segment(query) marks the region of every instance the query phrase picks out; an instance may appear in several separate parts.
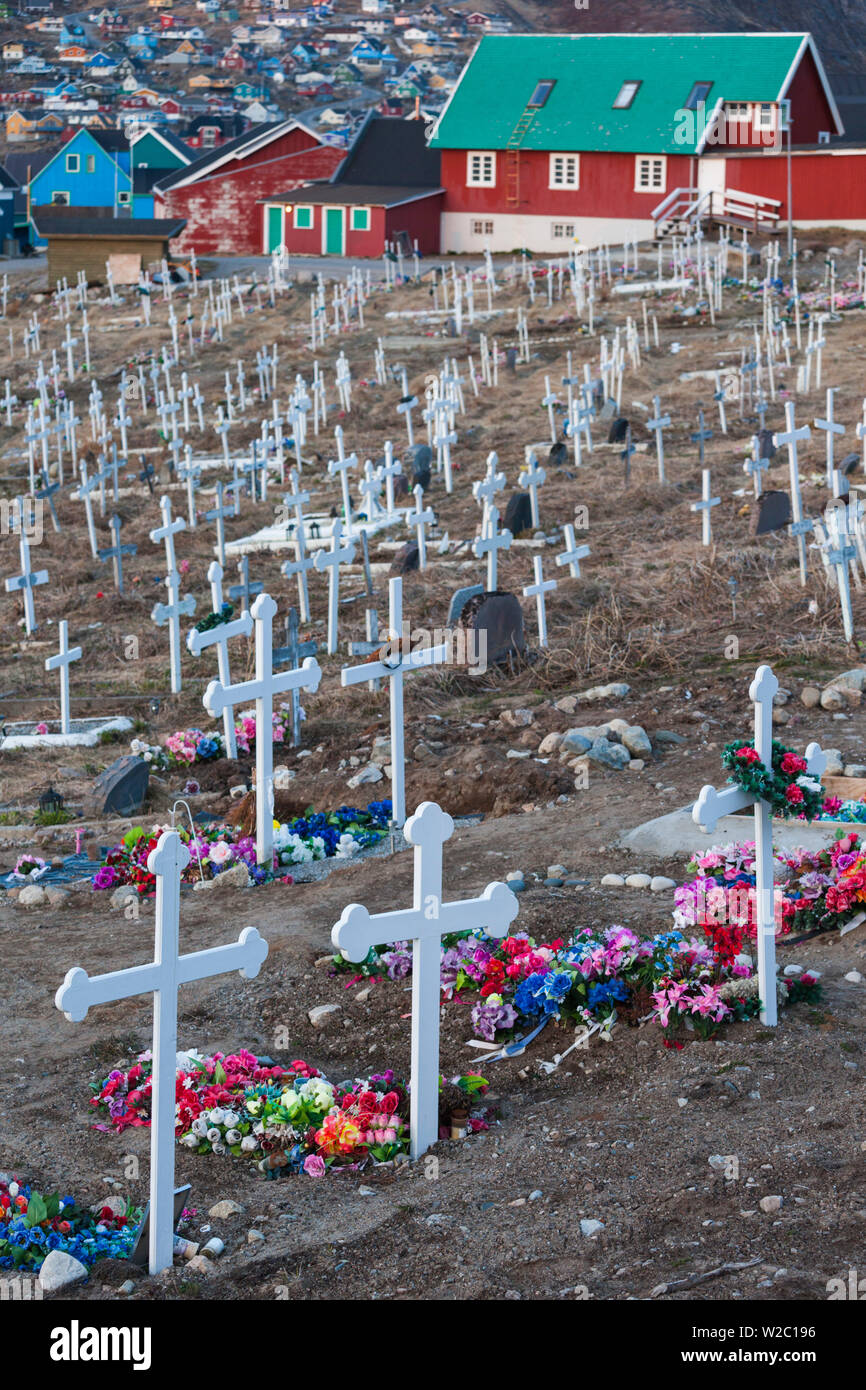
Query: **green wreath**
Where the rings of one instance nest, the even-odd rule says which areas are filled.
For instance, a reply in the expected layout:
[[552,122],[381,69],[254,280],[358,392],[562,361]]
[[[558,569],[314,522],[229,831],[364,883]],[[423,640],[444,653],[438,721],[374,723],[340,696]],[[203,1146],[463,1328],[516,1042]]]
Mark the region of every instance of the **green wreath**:
[[234,605],[226,600],[219,611],[210,613],[203,619],[195,625],[195,630],[203,633],[211,630],[230,621],[234,612]]
[[819,778],[808,775],[806,758],[773,739],[772,746],[772,771],[766,769],[752,743],[732,742],[725,745],[722,754],[722,763],[729,774],[729,780],[756,798],[764,800],[770,804],[774,815],[786,818],[798,817],[811,821],[819,815],[823,805],[825,794]]

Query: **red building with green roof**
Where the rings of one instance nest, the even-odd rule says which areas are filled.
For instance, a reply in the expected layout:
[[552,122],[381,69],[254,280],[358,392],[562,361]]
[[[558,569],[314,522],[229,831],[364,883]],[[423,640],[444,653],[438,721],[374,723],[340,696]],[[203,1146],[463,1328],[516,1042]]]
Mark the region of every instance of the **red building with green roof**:
[[440,246],[444,252],[511,251],[522,248],[549,254],[565,253],[575,241],[586,246],[649,237],[696,220],[771,229],[788,218],[788,168],[795,225],[866,227],[866,147],[846,144],[841,119],[815,44],[808,33],[731,34],[497,35],[482,38],[437,123],[430,142],[441,154],[441,181],[446,189]]

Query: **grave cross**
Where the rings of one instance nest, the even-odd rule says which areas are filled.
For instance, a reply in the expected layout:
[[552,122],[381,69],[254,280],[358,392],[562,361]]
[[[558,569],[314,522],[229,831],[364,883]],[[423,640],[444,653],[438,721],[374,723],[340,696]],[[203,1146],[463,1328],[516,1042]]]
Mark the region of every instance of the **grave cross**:
[[21,590],[24,604],[25,630],[28,636],[37,628],[33,591],[35,587],[49,582],[48,570],[31,571],[30,551],[25,522],[23,504],[19,497],[16,502],[21,574],[5,579],[5,588],[7,593]]
[[348,470],[357,466],[358,461],[356,453],[345,455],[343,432],[342,427],[338,425],[335,429],[335,436],[338,453],[338,459],[328,461],[328,472],[330,476],[339,475],[341,485],[345,520],[347,530],[351,532],[352,520],[351,501],[348,482]]
[[[275,666],[287,662],[293,670],[297,669],[303,659],[309,656],[315,656],[318,650],[318,643],[311,639],[303,642],[299,641],[299,620],[297,608],[290,607],[286,622],[286,643],[284,647],[274,649],[272,655]],[[291,746],[298,747],[300,743],[300,723],[301,721],[300,691],[296,687],[291,690],[292,730]]]
[[440,993],[440,960],[442,935],[481,929],[495,938],[504,936],[520,910],[515,894],[502,882],[491,883],[478,898],[442,903],[443,846],[453,833],[454,822],[437,804],[425,801],[404,826],[404,837],[414,848],[414,881],[413,908],[372,915],[362,904],[348,904],[332,931],[332,942],[348,961],[363,962],[371,947],[379,943],[413,940],[410,1154],[415,1159],[438,1140]]
[[[775,944],[775,914],[771,806],[740,786],[730,785],[719,791],[709,783],[704,785],[692,810],[694,822],[711,834],[721,817],[754,806],[756,879],[755,894],[759,989],[761,1004],[761,1022],[772,1027],[777,1023]],[[754,747],[766,769],[772,766],[772,714],[773,698],[780,685],[769,665],[760,665],[749,689],[749,698],[754,703],[755,728]],[[807,775],[820,779],[826,765],[826,756],[816,742],[806,748]]]
[[215,486],[216,500],[216,506],[204,513],[204,521],[216,521],[217,541],[217,555],[220,565],[224,567],[226,562],[225,547],[225,517],[234,515],[234,506],[223,501],[225,488],[222,481],[218,480]]
[[149,532],[150,540],[157,545],[164,540],[166,553],[166,570],[169,575],[178,568],[175,554],[174,539],[175,534],[186,529],[187,524],[184,518],[179,517],[172,521],[172,505],[171,498],[165,493],[161,498],[159,505],[163,520],[163,525]]
[[150,1167],[149,1273],[153,1276],[172,1265],[173,1257],[177,1025],[177,992],[180,985],[238,969],[244,980],[256,977],[269,949],[255,927],[245,927],[235,943],[179,955],[180,878],[191,857],[176,830],[165,830],[148,857],[148,870],[156,876],[155,933],[154,959],[151,963],[92,977],[78,966],[69,970],[55,997],[55,1004],[70,1022],[81,1022],[93,1006],[153,993],[154,1009]]
[[556,557],[556,564],[560,567],[568,565],[571,577],[580,579],[580,560],[589,557],[590,551],[588,545],[576,543],[573,523],[567,523],[563,528],[566,550]]
[[488,509],[486,525],[481,535],[475,538],[472,544],[472,553],[479,559],[486,555],[487,559],[487,591],[493,592],[497,591],[498,571],[498,549],[509,549],[512,542],[512,533],[506,528],[500,533],[498,529],[499,513],[495,505]]
[[789,531],[797,538],[801,586],[805,586],[807,574],[807,557],[805,535],[813,526],[812,521],[804,518],[800,488],[797,447],[799,441],[811,438],[811,429],[806,425],[797,430],[795,426],[795,404],[789,400],[785,403],[786,431],[777,433],[773,437],[774,446],[787,445],[788,450],[791,499],[793,521]]
[[194,614],[196,607],[196,597],[191,593],[180,599],[180,576],[176,570],[171,570],[167,575],[164,582],[169,594],[169,603],[158,602],[151,611],[151,619],[159,627],[168,626],[170,646],[170,670],[171,690],[172,694],[179,694],[182,689],[181,656],[180,651],[180,617]]
[[137,554],[137,543],[120,544],[120,532],[123,522],[119,515],[114,514],[109,523],[112,534],[113,546],[105,548],[100,548],[97,553],[97,558],[103,562],[112,559],[115,586],[119,594],[123,595],[123,556]]
[[523,588],[522,592],[525,597],[536,597],[539,638],[539,646],[545,649],[548,645],[547,623],[546,612],[546,593],[551,592],[558,587],[556,580],[543,581],[543,564],[541,556],[534,556],[533,560],[534,572],[534,583]]
[[375,678],[389,680],[392,802],[392,819],[399,827],[406,818],[405,801],[404,695],[403,688],[404,676],[418,670],[441,664],[448,658],[449,646],[410,648],[409,625],[403,622],[402,597],[402,578],[394,577],[389,580],[389,637],[377,660],[341,670],[341,682],[344,687],[363,683]]
[[849,532],[849,507],[837,500],[827,505],[824,521],[826,541],[823,547],[824,559],[827,565],[835,568],[843,620],[843,629],[846,642],[853,641],[853,618],[850,587],[849,564],[857,556],[857,547],[847,539]]
[[228,596],[231,601],[238,598],[242,599],[241,610],[243,615],[250,611],[251,598],[255,597],[263,591],[263,584],[259,581],[251,582],[249,576],[249,558],[247,554],[242,554],[238,560],[238,569],[241,579],[240,584],[231,586],[228,591]]
[[350,541],[341,549],[342,525],[339,518],[334,518],[331,546],[330,550],[319,550],[315,555],[314,566],[319,573],[329,572],[328,620],[327,637],[327,653],[331,655],[337,653],[338,608],[339,600],[339,570],[341,562],[351,563],[354,558],[355,550],[354,542]]
[[100,486],[99,474],[88,479],[86,462],[82,461],[80,465],[80,474],[81,480],[79,486],[72,494],[73,499],[84,502],[89,542],[93,558],[98,558],[98,545],[93,514],[93,506],[91,494],[95,488]]
[[410,529],[414,526],[416,533],[416,539],[419,555],[419,570],[423,572],[426,568],[427,558],[425,526],[434,524],[436,519],[433,509],[423,507],[424,490],[418,483],[413,490],[415,499],[415,510],[408,511],[406,517],[406,524]]
[[262,593],[256,599],[250,612],[255,625],[255,650],[256,678],[230,687],[217,680],[209,684],[203,698],[204,707],[215,719],[229,704],[233,706],[250,699],[256,699],[256,824],[257,862],[270,871],[273,865],[273,704],[275,696],[284,694],[297,686],[315,692],[323,675],[315,657],[306,657],[300,670],[276,673],[273,669],[272,622],[278,606],[270,595]]
[[51,484],[45,472],[41,471],[39,477],[40,486],[35,489],[35,499],[47,501],[52,519],[53,528],[55,532],[60,532],[60,526],[53,498],[55,493],[59,491],[61,485],[59,481]]
[[59,670],[61,687],[60,709],[61,713],[61,733],[66,734],[70,733],[70,710],[69,665],[82,657],[82,647],[68,648],[68,623],[65,619],[58,622],[60,651],[45,660],[45,671]]
[[647,427],[654,432],[655,436],[658,470],[658,482],[665,483],[665,477],[663,435],[663,430],[671,425],[671,418],[669,414],[661,415],[660,398],[657,394],[653,397],[654,417],[648,420]]
[[711,494],[710,469],[704,468],[702,472],[702,501],[691,504],[691,512],[702,512],[702,545],[706,547],[712,545],[711,508],[720,504],[721,498],[713,498]]
[[835,464],[834,459],[834,436],[845,434],[845,426],[835,421],[834,416],[834,399],[837,388],[826,388],[826,418],[814,418],[813,423],[814,427],[825,432],[826,442],[826,478],[828,487],[833,489]]
[[770,459],[761,457],[760,436],[755,434],[751,439],[752,449],[752,457],[743,462],[743,470],[752,476],[753,480],[755,499],[760,498],[762,494],[762,472],[770,468]]
[[538,498],[538,493],[546,478],[546,471],[539,466],[533,453],[530,457],[528,466],[520,471],[518,478],[518,486],[528,488],[530,495],[532,525],[537,529],[540,525]]
[[700,408],[698,414],[698,421],[699,427],[697,432],[691,433],[690,437],[693,442],[697,442],[699,447],[699,460],[700,466],[703,470],[705,453],[705,441],[713,438],[713,431],[705,428],[704,410]]
[[474,498],[482,504],[485,523],[489,509],[494,503],[494,499],[497,493],[503,490],[506,484],[506,478],[504,473],[497,473],[498,457],[494,451],[488,455],[484,479],[473,482],[472,489]]
[[147,483],[151,497],[154,492],[154,482],[157,476],[151,461],[146,461],[144,467],[138,474],[138,479]]
[[[249,637],[253,629],[253,620],[248,612],[241,617],[203,631],[194,628],[187,634],[186,645],[190,653],[197,656],[207,647],[216,645],[219,679],[223,687],[229,687],[231,682],[228,643],[233,636]],[[215,561],[210,564],[207,575],[211,590],[212,613],[222,613],[223,607],[222,586],[223,570],[219,562]],[[237,754],[233,706],[227,703],[223,710],[226,757],[236,760]]]

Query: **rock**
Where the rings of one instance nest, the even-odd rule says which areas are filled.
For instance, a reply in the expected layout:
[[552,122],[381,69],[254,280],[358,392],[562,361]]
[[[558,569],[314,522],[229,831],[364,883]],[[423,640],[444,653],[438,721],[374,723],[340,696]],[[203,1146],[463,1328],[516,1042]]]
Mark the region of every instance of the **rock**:
[[677,887],[676,881],[670,878],[661,875],[657,875],[652,877],[650,884],[651,891],[658,892],[666,891]]
[[843,775],[844,766],[841,751],[833,748],[827,748],[823,750],[827,758],[824,776],[838,776]]
[[612,743],[607,738],[600,738],[595,741],[587,752],[587,757],[597,763],[615,770],[622,770],[630,760],[627,750],[621,745]]
[[568,871],[564,865],[560,864],[554,864],[547,867],[547,875],[552,878],[564,878]]
[[363,1003],[368,1001],[372,992],[372,987],[369,986],[359,992],[355,997],[355,1001]]
[[288,790],[291,782],[296,776],[296,771],[283,766],[274,769],[274,790]]
[[800,699],[803,705],[808,709],[814,708],[820,703],[821,691],[815,686],[809,685],[802,688],[800,695]]
[[361,1185],[358,1190],[358,1194],[362,1196],[368,1196],[375,1195],[375,1189],[365,1185]]
[[853,763],[844,765],[844,776],[854,778],[866,778],[866,764]]
[[781,1209],[783,1202],[782,1196],[778,1195],[768,1195],[760,1199],[759,1204],[761,1210],[768,1214],[772,1214],[777,1212]]
[[652,737],[654,743],[660,745],[678,746],[683,744],[686,740],[683,736],[673,731],[665,730],[657,730]]
[[514,749],[509,749],[506,754],[506,758],[521,760],[525,759],[531,756],[531,750],[527,749],[522,750]]
[[184,1267],[185,1272],[192,1272],[206,1276],[210,1275],[214,1269],[211,1261],[201,1254],[197,1254],[187,1261]]
[[835,688],[852,690],[863,693],[866,688],[866,667],[851,669],[834,678],[830,684]]
[[314,963],[314,967],[318,969],[324,969],[332,967],[334,963],[334,958],[333,954],[328,954],[315,959]]
[[348,780],[347,785],[353,789],[363,785],[377,783],[383,779],[383,771],[376,763],[371,762]]
[[338,1022],[338,1016],[343,1011],[339,1004],[330,1003],[316,1006],[309,1010],[308,1015],[309,1022],[318,1030],[324,1030]]
[[371,762],[381,766],[390,763],[392,754],[390,737],[379,735],[374,739],[371,754]]
[[625,878],[619,874],[613,873],[606,873],[601,880],[601,886],[610,887],[620,887],[625,885]]
[[247,1243],[251,1245],[256,1244],[264,1243],[265,1237],[261,1231],[256,1229],[250,1229],[247,1233]]
[[220,893],[237,891],[248,887],[250,882],[248,869],[246,863],[238,863],[220,873],[210,880],[196,879],[194,885],[195,890],[204,890],[219,894]]
[[786,725],[790,719],[789,713],[783,708],[773,707],[771,715],[771,720],[774,725]]
[[578,693],[576,698],[579,703],[608,702],[625,698],[630,692],[631,687],[627,683],[617,682],[606,685],[593,687],[583,692]]
[[561,877],[547,877],[544,881],[544,886],[560,888],[564,886],[564,879]]
[[546,735],[542,740],[537,750],[539,755],[543,756],[552,754],[558,751],[565,738],[564,734],[557,732],[553,732]]
[[650,875],[640,872],[636,872],[626,876],[625,881],[626,886],[637,888],[645,888],[650,887],[652,881]]
[[627,766],[627,771],[637,773],[643,771],[646,765],[645,761],[642,759],[631,759]]
[[780,686],[773,697],[772,703],[774,707],[781,707],[785,705],[790,701],[791,693],[789,689]]
[[715,1172],[726,1172],[729,1161],[727,1156],[716,1154],[710,1156],[708,1160],[709,1165]]
[[39,1287],[45,1292],[53,1292],[85,1280],[88,1276],[88,1269],[82,1262],[65,1252],[56,1249],[49,1251],[42,1265],[38,1277]]
[[428,743],[422,740],[414,746],[412,756],[415,761],[426,762],[433,760],[438,756]]
[[17,902],[23,907],[28,908],[33,908],[44,905],[47,901],[47,897],[44,889],[37,884],[27,884],[19,890]]
[[586,1237],[590,1237],[604,1229],[604,1224],[598,1220],[585,1218],[580,1221],[581,1233]]
[[208,1217],[215,1219],[228,1219],[234,1216],[242,1214],[244,1208],[236,1202],[230,1199],[222,1199],[208,1210]]
[[111,908],[121,908],[130,899],[135,900],[139,896],[134,888],[128,884],[120,886],[112,892],[109,900]]
[[824,709],[830,711],[837,711],[846,707],[847,703],[845,696],[842,691],[832,686],[823,690],[820,697],[820,706]]
[[652,747],[650,739],[643,727],[638,725],[633,725],[625,728],[621,733],[621,740],[623,745],[634,758],[645,758],[651,755]]
[[507,872],[505,880],[507,884],[513,881],[524,881],[525,876],[522,870],[515,870]]
[[561,698],[554,702],[554,708],[563,713],[569,714],[573,714],[577,707],[578,702],[576,696],[572,695]]
[[850,971],[844,976],[845,980],[851,983],[856,984],[862,983],[863,977],[861,973],[856,970]]
[[586,752],[591,748],[595,737],[590,737],[584,732],[578,729],[573,729],[566,732],[561,739],[561,749],[580,754]]
[[504,710],[499,717],[502,723],[511,728],[526,727],[534,722],[534,714],[532,710],[525,708],[516,708],[512,710]]
[[70,897],[70,892],[55,885],[48,885],[44,890],[48,902],[52,907],[59,908],[65,905],[68,901]]

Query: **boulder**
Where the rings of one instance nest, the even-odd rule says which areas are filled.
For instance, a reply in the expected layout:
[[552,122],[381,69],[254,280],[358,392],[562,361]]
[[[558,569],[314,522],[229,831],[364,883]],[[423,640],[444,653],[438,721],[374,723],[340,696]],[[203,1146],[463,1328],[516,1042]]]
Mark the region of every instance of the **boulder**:
[[544,737],[538,747],[538,754],[542,756],[547,756],[556,753],[559,749],[565,738],[564,734],[557,732],[551,732]]
[[228,1219],[234,1216],[242,1214],[244,1209],[240,1204],[233,1200],[229,1199],[223,1199],[217,1203],[208,1210],[208,1216],[213,1219]]
[[820,702],[821,692],[818,687],[809,685],[804,687],[800,694],[800,699],[803,705],[808,709],[816,708]]
[[588,737],[585,732],[578,729],[573,729],[561,736],[561,750],[577,754],[587,753],[594,743],[594,737]]
[[621,732],[621,740],[623,745],[634,758],[645,758],[650,756],[652,752],[652,747],[650,739],[643,727],[638,725],[628,727]]
[[339,1015],[343,1012],[340,1004],[329,1003],[313,1007],[308,1013],[308,1019],[312,1026],[318,1030],[324,1030],[332,1027],[339,1022]]
[[534,722],[534,714],[532,710],[525,708],[517,708],[509,710],[503,710],[499,717],[502,723],[511,728],[526,727]]
[[615,770],[622,770],[630,760],[627,750],[620,744],[615,744],[604,738],[598,738],[587,751],[586,756],[592,761]]
[[837,712],[843,709],[847,706],[847,701],[845,696],[842,691],[834,687],[830,686],[821,692],[820,701],[821,708],[828,711]]
[[30,909],[46,905],[47,899],[45,889],[38,884],[26,884],[19,892],[17,900],[20,906]]
[[234,891],[248,887],[250,882],[248,869],[246,863],[238,863],[223,871],[211,879],[202,880],[198,877],[194,883],[194,889],[199,890],[206,890],[216,894]]
[[630,686],[622,682],[616,682],[605,685],[593,687],[577,694],[576,699],[581,703],[600,702],[608,702],[624,698],[630,693]]
[[364,785],[376,783],[382,780],[383,776],[382,768],[373,762],[371,762],[348,780],[347,785],[353,789]]
[[66,1252],[56,1249],[48,1253],[41,1267],[38,1278],[39,1287],[45,1292],[51,1293],[86,1280],[88,1276],[87,1266]]

